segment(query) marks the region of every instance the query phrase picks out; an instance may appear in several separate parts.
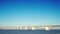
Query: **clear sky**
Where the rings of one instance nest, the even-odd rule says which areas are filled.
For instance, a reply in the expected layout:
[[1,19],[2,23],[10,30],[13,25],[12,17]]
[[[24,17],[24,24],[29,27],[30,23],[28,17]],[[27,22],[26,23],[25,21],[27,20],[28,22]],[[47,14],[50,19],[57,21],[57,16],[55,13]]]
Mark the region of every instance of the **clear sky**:
[[58,0],[0,0],[0,26],[10,26],[14,25],[12,26],[21,25],[49,25],[60,24],[60,1]]

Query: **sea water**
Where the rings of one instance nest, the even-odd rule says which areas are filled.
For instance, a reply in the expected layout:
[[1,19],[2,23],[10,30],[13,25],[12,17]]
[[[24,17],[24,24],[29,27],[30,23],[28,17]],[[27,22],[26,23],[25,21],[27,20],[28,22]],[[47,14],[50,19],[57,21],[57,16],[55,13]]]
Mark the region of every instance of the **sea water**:
[[60,34],[60,30],[47,30],[49,31],[43,30],[0,30],[0,34]]

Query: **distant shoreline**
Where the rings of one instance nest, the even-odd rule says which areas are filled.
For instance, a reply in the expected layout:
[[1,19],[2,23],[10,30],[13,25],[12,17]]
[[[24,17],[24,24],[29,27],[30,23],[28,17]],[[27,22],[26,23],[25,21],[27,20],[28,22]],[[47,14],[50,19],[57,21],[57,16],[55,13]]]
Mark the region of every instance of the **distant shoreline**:
[[22,26],[10,27],[0,27],[0,30],[60,30],[60,25],[48,25],[46,26]]

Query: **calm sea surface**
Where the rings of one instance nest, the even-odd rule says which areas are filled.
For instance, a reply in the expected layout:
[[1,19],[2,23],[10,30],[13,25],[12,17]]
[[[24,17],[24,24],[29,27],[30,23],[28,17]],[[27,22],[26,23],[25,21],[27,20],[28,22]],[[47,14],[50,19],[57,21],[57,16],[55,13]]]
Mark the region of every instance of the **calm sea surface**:
[[60,34],[60,30],[52,30],[48,31],[44,30],[0,30],[0,34]]

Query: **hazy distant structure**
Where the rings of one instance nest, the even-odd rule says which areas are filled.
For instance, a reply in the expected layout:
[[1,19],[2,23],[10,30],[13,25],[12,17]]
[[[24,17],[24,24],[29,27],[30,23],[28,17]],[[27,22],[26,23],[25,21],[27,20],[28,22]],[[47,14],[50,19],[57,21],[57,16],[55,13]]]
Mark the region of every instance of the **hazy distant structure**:
[[9,30],[60,30],[60,25],[49,25],[45,26],[25,26],[13,27],[0,27],[0,29]]

